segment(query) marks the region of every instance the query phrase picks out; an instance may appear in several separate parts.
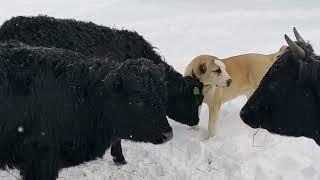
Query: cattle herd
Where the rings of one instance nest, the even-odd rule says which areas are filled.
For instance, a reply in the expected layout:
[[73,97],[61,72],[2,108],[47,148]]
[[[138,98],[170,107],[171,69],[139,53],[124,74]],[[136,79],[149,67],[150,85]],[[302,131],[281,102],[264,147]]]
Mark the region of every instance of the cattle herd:
[[[173,131],[167,120],[167,116],[176,121],[190,126],[197,125],[199,121],[199,109],[204,97],[202,93],[203,85],[199,80],[192,77],[184,77],[164,61],[151,44],[136,32],[114,29],[86,22],[42,16],[34,17],[15,17],[3,23],[0,30],[0,168],[17,168],[24,180],[56,180],[60,169],[102,157],[107,149],[111,146],[111,154],[116,164],[125,164],[126,160],[122,154],[121,139],[159,144],[169,141],[173,136]],[[311,45],[307,42],[295,31],[297,41],[295,42],[286,36],[289,47],[277,60],[265,75],[257,89],[240,112],[241,117],[245,123],[254,128],[264,128],[274,133],[291,136],[305,136],[313,139],[320,145],[320,112],[317,108],[320,104],[320,76],[317,72],[320,67],[320,57],[315,54]]]

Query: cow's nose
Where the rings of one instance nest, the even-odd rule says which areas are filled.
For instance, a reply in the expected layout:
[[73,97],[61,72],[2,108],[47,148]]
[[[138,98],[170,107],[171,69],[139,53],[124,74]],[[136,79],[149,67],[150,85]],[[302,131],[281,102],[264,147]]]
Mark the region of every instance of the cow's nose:
[[258,120],[259,118],[254,114],[256,114],[255,107],[249,106],[251,107],[247,107],[245,106],[240,112],[240,117],[244,123],[251,127],[252,128],[259,128],[260,126],[260,124]]
[[169,132],[162,133],[162,136],[163,142],[166,142],[172,139],[173,135],[173,131],[169,131]]
[[246,113],[244,111],[240,111],[240,118],[245,121],[247,118]]
[[232,81],[232,79],[228,79],[227,82],[227,87],[229,87],[231,85]]

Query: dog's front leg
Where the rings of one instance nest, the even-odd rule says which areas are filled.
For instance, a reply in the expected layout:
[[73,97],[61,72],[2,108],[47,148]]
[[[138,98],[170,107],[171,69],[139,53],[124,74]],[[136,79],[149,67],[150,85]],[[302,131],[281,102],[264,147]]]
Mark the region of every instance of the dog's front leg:
[[216,122],[218,118],[218,116],[220,109],[221,104],[217,103],[217,104],[212,105],[214,106],[209,107],[209,116],[208,133],[208,138],[213,137],[215,135],[216,127]]

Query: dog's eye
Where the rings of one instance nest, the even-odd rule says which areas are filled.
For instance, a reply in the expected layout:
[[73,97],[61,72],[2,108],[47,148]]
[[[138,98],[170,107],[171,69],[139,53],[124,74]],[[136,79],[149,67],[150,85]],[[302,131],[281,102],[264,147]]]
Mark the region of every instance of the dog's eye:
[[217,69],[217,70],[212,71],[215,73],[221,73],[221,69]]

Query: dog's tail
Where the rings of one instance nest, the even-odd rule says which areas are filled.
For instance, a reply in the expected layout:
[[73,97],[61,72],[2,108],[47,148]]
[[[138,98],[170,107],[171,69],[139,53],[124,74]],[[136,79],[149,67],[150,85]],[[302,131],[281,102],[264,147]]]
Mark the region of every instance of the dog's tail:
[[278,53],[283,54],[288,47],[289,46],[284,45],[279,49]]
[[274,56],[273,60],[274,62],[283,54],[284,54],[288,47],[289,46],[284,46],[286,45],[282,46],[281,47],[275,54],[274,52]]
[[285,45],[281,47],[276,54],[277,54],[277,56],[281,55],[287,50],[288,46],[285,46]]
[[183,76],[185,77],[188,76],[192,76],[192,72],[193,70],[191,64],[188,64],[188,65],[185,69]]

